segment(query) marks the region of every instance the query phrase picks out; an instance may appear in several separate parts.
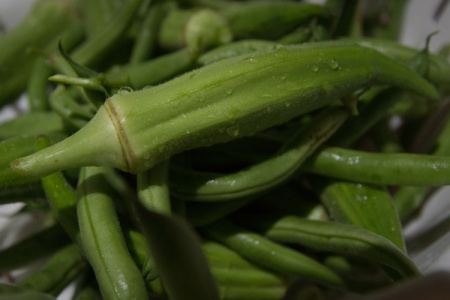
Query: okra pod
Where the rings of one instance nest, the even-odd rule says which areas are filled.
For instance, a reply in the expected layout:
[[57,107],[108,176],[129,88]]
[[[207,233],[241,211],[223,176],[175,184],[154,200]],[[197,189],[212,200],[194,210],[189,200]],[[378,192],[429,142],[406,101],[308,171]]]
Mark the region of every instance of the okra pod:
[[21,174],[32,177],[41,177],[62,169],[91,165],[104,165],[135,173],[148,169],[177,153],[190,149],[228,141],[252,134],[327,105],[334,100],[352,93],[371,84],[390,84],[405,88],[430,98],[437,98],[437,91],[416,73],[405,66],[376,51],[347,42],[324,42],[298,46],[282,47],[223,60],[185,74],[166,83],[150,88],[128,93],[119,93],[107,99],[94,118],[79,131],[63,142],[43,150],[33,155],[12,161],[11,167]]

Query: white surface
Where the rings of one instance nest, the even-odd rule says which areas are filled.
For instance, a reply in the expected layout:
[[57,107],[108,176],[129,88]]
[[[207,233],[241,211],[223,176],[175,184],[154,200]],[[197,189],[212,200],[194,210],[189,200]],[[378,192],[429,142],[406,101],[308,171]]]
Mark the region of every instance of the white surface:
[[[401,42],[406,45],[422,48],[428,35],[437,30],[441,32],[432,38],[430,49],[434,52],[444,44],[450,42],[450,5],[448,5],[438,22],[433,20],[435,9],[441,0],[411,0],[407,7],[407,16],[403,25]],[[410,223],[404,232],[408,236],[412,236],[441,220],[450,217],[450,187],[446,187],[436,194],[423,211],[420,218]],[[17,236],[10,233],[12,228],[18,231],[30,233],[32,228],[37,229],[29,224],[43,218],[39,214],[22,218],[8,218],[8,216],[20,207],[12,205],[10,206],[0,206],[0,248],[13,242]],[[430,272],[440,269],[450,270],[450,234],[443,237],[441,241],[430,247],[429,251],[414,258],[424,272]],[[28,13],[30,5],[37,0],[0,0],[0,22],[6,29],[10,29],[17,25],[24,16]],[[17,108],[10,107],[0,111],[0,122],[12,117],[17,113]],[[26,99],[23,97],[18,107],[21,111],[26,108]],[[58,299],[68,299],[71,293],[70,289]]]

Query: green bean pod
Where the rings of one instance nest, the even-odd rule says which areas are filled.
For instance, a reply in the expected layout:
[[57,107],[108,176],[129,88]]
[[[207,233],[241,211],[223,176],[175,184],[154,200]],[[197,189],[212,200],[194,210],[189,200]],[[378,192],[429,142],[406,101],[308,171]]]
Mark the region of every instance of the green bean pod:
[[30,111],[0,125],[0,140],[12,138],[23,135],[33,135],[46,134],[52,132],[65,132],[65,127],[62,119],[57,113],[50,111]]
[[33,155],[13,161],[11,167],[25,176],[40,177],[59,170],[88,165],[104,165],[135,173],[148,169],[175,154],[185,150],[227,141],[252,134],[327,105],[332,101],[371,84],[379,83],[391,84],[406,88],[430,98],[437,98],[436,90],[418,75],[407,67],[375,51],[349,43],[341,42],[326,42],[290,47],[278,47],[270,51],[264,51],[223,60],[185,74],[164,84],[130,93],[119,93],[108,99],[88,125],[63,142],[43,150]]
[[298,132],[271,158],[238,172],[224,175],[190,171],[182,172],[174,172],[173,179],[171,185],[171,193],[180,198],[197,201],[214,201],[227,200],[260,193],[265,191],[284,182],[291,177],[304,161],[324,142],[332,135],[347,118],[349,114],[346,110],[339,108],[331,108],[318,114],[311,123],[303,130]]
[[[229,23],[235,39],[255,38],[276,39],[290,32],[304,23],[308,20],[314,17],[324,17],[330,14],[325,6],[309,3],[277,2],[269,1],[255,2],[234,3],[219,10],[225,17]],[[278,25],[274,26],[275,22]]]
[[7,248],[0,250],[0,273],[11,271],[27,265],[28,264],[50,255],[54,253],[64,246],[68,244],[70,240],[66,237],[64,230],[58,225],[54,225],[44,229],[39,232],[16,243]]
[[257,264],[272,270],[305,278],[315,281],[328,286],[341,289],[346,287],[346,283],[334,272],[318,262],[299,252],[271,241],[260,235],[237,226],[225,220],[221,220],[201,228],[201,232],[213,239],[218,241],[237,252],[241,256]]
[[387,239],[371,232],[356,226],[346,224],[322,221],[308,220],[292,216],[287,216],[274,220],[270,217],[264,222],[253,225],[264,227],[264,234],[269,238],[279,242],[288,243],[298,243],[317,250],[326,251],[331,251],[345,255],[357,255],[387,266],[394,268],[405,278],[420,276],[420,272],[411,260],[407,257],[405,253]]
[[[31,185],[34,185],[39,181],[21,176],[17,176],[17,173],[10,169],[9,162],[14,158],[33,153],[36,151],[36,147],[37,135],[21,135],[0,142],[0,189],[1,193],[8,194],[8,190],[16,188],[25,188],[25,189]],[[67,136],[60,133],[52,133],[48,135],[52,142],[56,142],[61,140]],[[11,193],[15,195],[15,192]]]
[[[330,213],[333,219],[339,222],[348,223],[364,228],[386,238],[392,242],[400,249],[406,253],[401,226],[393,201],[386,188],[379,186],[375,186],[364,184],[360,184],[324,179],[323,187],[320,194],[322,201]],[[384,218],[384,222],[379,221]]]
[[[75,8],[69,1],[49,0],[43,0],[36,3],[33,7],[28,15],[17,27],[0,37],[0,91],[0,106],[15,99],[26,87],[27,80],[36,57],[32,54],[26,52],[29,47],[43,48],[65,29],[75,22],[78,18],[78,12]],[[40,23],[40,27],[35,25]]]
[[44,267],[35,273],[24,279],[17,284],[20,287],[26,288],[51,294],[55,296],[59,294],[66,286],[86,270],[88,266],[81,253],[77,244],[70,244],[60,250],[54,255],[51,258],[44,266]]
[[82,168],[80,176],[79,189],[80,197],[77,208],[81,240],[83,249],[95,273],[103,297],[107,299],[147,299],[146,291],[143,279],[139,270],[132,259],[126,247],[111,197],[108,194],[109,187],[105,184],[102,168],[92,167],[87,168]]
[[450,157],[446,156],[402,153],[377,153],[353,150],[335,147],[329,147],[319,151],[309,158],[301,167],[303,171],[335,178],[357,182],[373,184],[394,185],[442,186],[450,184]]

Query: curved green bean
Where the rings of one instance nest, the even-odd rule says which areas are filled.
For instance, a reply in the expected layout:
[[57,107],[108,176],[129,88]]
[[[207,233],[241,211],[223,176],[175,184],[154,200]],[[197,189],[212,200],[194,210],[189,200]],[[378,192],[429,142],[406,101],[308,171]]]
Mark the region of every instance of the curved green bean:
[[303,171],[356,182],[389,185],[411,185],[434,186],[450,184],[450,157],[446,156],[402,153],[377,153],[353,150],[335,147],[329,147],[319,151],[308,159],[301,167]]
[[264,234],[269,238],[279,242],[288,243],[297,243],[321,251],[331,251],[345,255],[357,255],[376,262],[393,268],[399,272],[405,278],[420,276],[420,272],[414,264],[406,255],[403,251],[386,238],[356,226],[346,224],[322,221],[308,220],[292,216],[287,216],[277,219],[269,218],[265,221],[254,226],[264,226]]
[[260,235],[241,228],[225,220],[221,220],[201,228],[200,230],[209,237],[229,247],[245,258],[255,263],[270,269],[306,278],[330,286],[341,289],[346,287],[346,283],[334,272],[318,262],[301,253],[289,248],[273,242]]
[[174,172],[171,184],[171,193],[178,197],[185,199],[199,201],[219,201],[242,197],[263,192],[286,181],[300,166],[315,149],[334,133],[349,115],[347,111],[339,108],[333,108],[324,111],[315,118],[307,128],[293,136],[273,157],[236,173],[224,175],[217,175],[201,173],[190,171],[184,172]]

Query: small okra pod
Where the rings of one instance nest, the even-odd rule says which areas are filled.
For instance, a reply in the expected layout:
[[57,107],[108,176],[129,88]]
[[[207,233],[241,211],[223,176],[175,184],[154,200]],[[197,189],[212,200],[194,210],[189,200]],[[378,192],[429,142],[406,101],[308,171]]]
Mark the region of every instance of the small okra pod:
[[262,226],[265,235],[269,238],[279,242],[288,243],[297,243],[316,250],[325,251],[331,251],[345,255],[357,255],[387,266],[391,267],[398,271],[404,278],[420,276],[420,272],[411,260],[407,257],[405,253],[387,239],[381,236],[359,227],[352,225],[332,222],[308,220],[292,216],[286,216],[284,217],[275,219],[270,217],[259,223],[253,222],[254,226]]
[[284,274],[289,274],[309,279],[328,286],[341,289],[346,287],[346,284],[340,276],[330,269],[309,257],[297,251],[269,240],[258,234],[242,228],[223,219],[214,223],[201,228],[200,231],[207,236],[227,246],[246,259],[256,264]]
[[261,193],[282,183],[289,179],[309,156],[336,131],[349,115],[347,111],[341,108],[329,108],[319,113],[308,126],[302,130],[297,132],[281,148],[274,156],[258,164],[253,165],[238,172],[224,175],[220,174],[215,174],[185,170],[185,172],[174,172],[174,176],[172,176],[171,193],[180,198],[196,201],[222,201]]
[[353,150],[336,147],[328,147],[320,150],[311,156],[301,167],[303,171],[316,174],[356,182],[389,185],[403,185],[436,186],[446,185],[450,184],[450,156],[445,156],[403,153],[378,153]]
[[285,47],[277,47],[273,50],[257,52],[220,61],[187,73],[161,85],[133,92],[115,94],[102,105],[93,119],[79,131],[61,143],[52,146],[30,156],[13,161],[10,166],[21,174],[32,177],[41,177],[59,170],[83,166],[100,165],[114,167],[127,172],[136,173],[146,170],[175,154],[186,150],[228,141],[252,134],[328,105],[333,101],[371,84],[392,84],[432,98],[437,98],[436,90],[416,73],[404,65],[373,50],[345,42],[324,42]]

